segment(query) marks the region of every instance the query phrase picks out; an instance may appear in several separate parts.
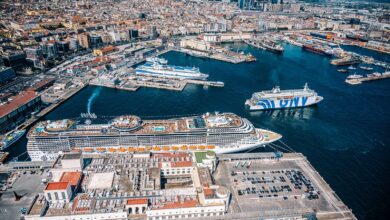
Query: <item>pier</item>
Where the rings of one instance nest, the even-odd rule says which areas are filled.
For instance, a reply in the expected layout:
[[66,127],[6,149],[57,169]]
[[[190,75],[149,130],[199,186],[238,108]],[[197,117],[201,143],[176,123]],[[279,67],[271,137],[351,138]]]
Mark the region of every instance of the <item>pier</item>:
[[366,82],[377,80],[390,78],[390,74],[385,74],[380,76],[364,77],[356,79],[346,79],[345,82],[351,85],[363,84],[361,83]]
[[250,55],[246,55],[233,52],[234,51],[215,52],[207,51],[203,51],[186,48],[182,48],[178,49],[174,50],[178,52],[184,53],[191,56],[203,58],[208,58],[226,62],[237,64],[245,62],[250,62],[257,61],[255,60],[257,59]]
[[306,215],[310,214],[315,216],[319,219],[346,219],[355,220],[356,218],[352,212],[341,200],[310,163],[305,156],[299,153],[285,153],[279,157],[276,153],[271,152],[267,153],[253,153],[231,154],[223,154],[218,156],[219,163],[217,169],[214,174],[214,178],[216,183],[226,187],[232,192],[232,200],[227,214],[225,214],[224,219],[260,219],[277,218],[300,219]]

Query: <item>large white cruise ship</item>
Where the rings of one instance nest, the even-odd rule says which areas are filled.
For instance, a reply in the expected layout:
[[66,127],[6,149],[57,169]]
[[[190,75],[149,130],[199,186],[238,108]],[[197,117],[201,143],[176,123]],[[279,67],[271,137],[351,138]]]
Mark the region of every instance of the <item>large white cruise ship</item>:
[[30,129],[27,136],[28,140],[27,148],[29,156],[33,161],[50,160],[55,160],[58,156],[59,152],[80,151],[84,153],[124,153],[138,151],[185,151],[212,150],[218,153],[229,153],[248,150],[279,140],[282,136],[274,132],[262,129],[255,128],[251,122],[232,113],[208,113],[201,115],[158,120],[143,120],[139,117],[130,115],[117,117],[108,121],[103,122],[91,121],[99,119],[88,119],[86,124],[79,121],[67,119],[56,121],[45,121],[37,123],[34,127]]
[[167,60],[160,58],[148,58],[146,63],[137,67],[135,70],[135,74],[150,75],[160,77],[165,77],[182,79],[186,79],[205,80],[208,78],[208,75],[200,72],[199,68],[193,67],[183,67],[179,66],[167,65]]
[[294,108],[307,106],[316,104],[324,99],[323,97],[318,95],[316,92],[308,88],[306,83],[303,89],[289,90],[282,90],[278,87],[276,87],[271,90],[263,91],[254,93],[250,99],[246,100],[245,105],[249,107],[249,110],[269,110],[273,109]]

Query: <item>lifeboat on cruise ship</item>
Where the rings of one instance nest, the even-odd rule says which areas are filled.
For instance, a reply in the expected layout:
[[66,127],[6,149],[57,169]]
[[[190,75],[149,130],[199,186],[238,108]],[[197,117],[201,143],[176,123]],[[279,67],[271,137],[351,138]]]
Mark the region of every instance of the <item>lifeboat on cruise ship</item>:
[[188,147],[186,145],[182,145],[184,146],[181,146],[181,150],[188,150]]
[[91,148],[84,148],[84,151],[87,152],[93,152],[93,149]]
[[71,150],[74,152],[80,152],[81,151],[80,148],[75,148]]
[[215,149],[215,147],[216,146],[210,145],[206,147],[209,149]]
[[207,148],[204,146],[199,146],[198,149],[201,150],[205,150]]
[[132,147],[128,147],[128,151],[130,152],[134,152],[136,150]]
[[152,150],[156,151],[160,151],[162,149],[160,147],[156,146],[152,148],[154,149]]
[[100,147],[96,149],[98,150],[96,151],[103,152],[105,151],[105,148]]
[[148,151],[152,150],[152,147],[150,146],[146,146],[145,150]]
[[174,146],[173,145],[172,150],[176,151],[180,149],[179,148],[178,146]]
[[190,146],[190,150],[196,150],[198,148],[195,146]]
[[126,149],[122,147],[120,149],[119,147],[119,152],[123,152],[121,153],[126,152]]
[[169,151],[170,149],[170,147],[168,146],[164,146],[162,149],[165,151]]
[[146,150],[144,149],[146,148],[141,147],[137,148],[137,152],[138,151],[142,152]]
[[108,152],[112,153],[116,152],[116,149],[114,148],[110,148],[109,147]]

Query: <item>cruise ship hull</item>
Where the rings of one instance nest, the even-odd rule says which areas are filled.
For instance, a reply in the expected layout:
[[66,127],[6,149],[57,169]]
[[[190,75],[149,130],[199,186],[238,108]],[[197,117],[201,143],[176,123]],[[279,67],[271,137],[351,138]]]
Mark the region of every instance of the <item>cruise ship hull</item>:
[[[181,152],[192,152],[210,150],[214,151],[217,154],[235,153],[248,151],[253,150],[257,148],[264,147],[268,144],[277,141],[282,138],[282,135],[274,132],[262,129],[256,129],[258,130],[267,133],[267,137],[263,137],[264,139],[255,143],[242,144],[238,145],[227,146],[219,147],[221,146],[216,146],[212,149],[207,148],[205,143],[197,145],[195,149],[189,149],[193,146],[183,145],[179,144],[171,146],[151,147],[148,151],[149,146],[139,146],[134,150],[129,151],[127,146],[106,146],[104,151],[99,150],[102,147],[97,147],[93,148],[87,152],[81,149],[79,150],[85,154],[97,154],[118,153],[127,154],[125,153],[144,152]],[[29,155],[32,161],[54,160],[58,157],[61,152],[46,152],[37,150],[39,151],[28,151]],[[175,150],[171,149],[178,146],[183,146],[187,146],[188,150],[183,150],[179,147],[179,149]],[[110,152],[109,148],[110,149],[115,149],[115,151]],[[120,151],[120,149],[126,149],[126,151]],[[163,148],[166,148],[169,147],[169,150]],[[154,149],[159,147],[159,150]],[[200,146],[206,146],[204,148]]]
[[263,99],[256,103],[253,103],[251,100],[247,100],[245,103],[249,110],[267,110],[280,109],[293,108],[297,108],[309,106],[314,105],[318,103],[323,100],[323,97],[319,96],[312,96],[310,97],[296,97],[288,99],[283,99],[279,100],[275,99]]
[[[113,120],[108,123],[98,124],[82,124],[75,121],[66,119],[58,121],[48,121],[39,123],[29,131],[28,137],[27,150],[32,161],[48,161],[56,160],[59,155],[63,152],[78,151],[89,154],[114,153],[126,153],[150,151],[153,152],[197,151],[212,150],[218,154],[225,153],[232,153],[250,150],[270,143],[279,140],[282,136],[274,132],[255,128],[251,122],[230,113],[212,115],[208,113],[201,116],[194,116],[160,120],[142,120],[133,116]],[[126,123],[125,127],[122,123]]]

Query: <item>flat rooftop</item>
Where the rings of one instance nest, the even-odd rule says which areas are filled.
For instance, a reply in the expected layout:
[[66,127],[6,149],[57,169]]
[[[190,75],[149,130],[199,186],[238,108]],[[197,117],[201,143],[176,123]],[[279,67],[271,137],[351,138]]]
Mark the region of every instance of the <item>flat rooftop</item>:
[[256,218],[287,217],[301,217],[306,214],[315,212],[318,219],[356,219],[352,212],[341,200],[302,154],[294,153],[286,153],[278,160],[273,153],[249,153],[247,154],[237,154],[221,155],[220,161],[214,176],[216,184],[227,187],[232,193],[232,198],[226,218]]
[[88,184],[88,189],[110,189],[112,186],[114,178],[114,172],[109,172],[107,173],[96,173],[92,174]]

